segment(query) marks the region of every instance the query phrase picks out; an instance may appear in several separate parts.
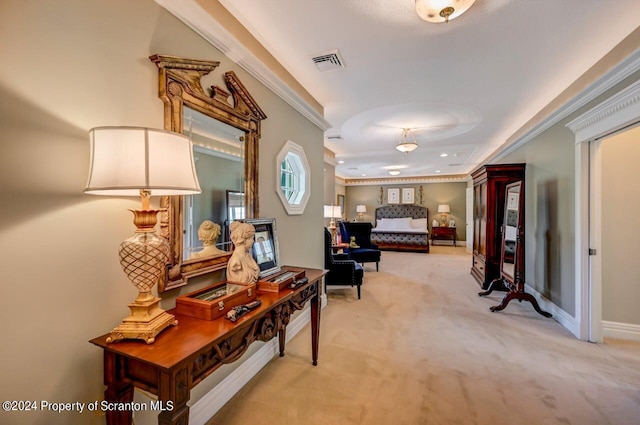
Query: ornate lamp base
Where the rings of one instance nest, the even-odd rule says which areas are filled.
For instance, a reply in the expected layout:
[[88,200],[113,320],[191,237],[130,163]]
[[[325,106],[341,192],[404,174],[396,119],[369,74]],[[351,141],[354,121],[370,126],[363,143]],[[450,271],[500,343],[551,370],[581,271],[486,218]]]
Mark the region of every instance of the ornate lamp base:
[[124,318],[120,325],[113,329],[105,342],[110,343],[125,339],[142,339],[148,344],[154,343],[156,335],[169,326],[179,324],[173,315],[166,312],[159,307],[160,298],[153,298],[146,301],[136,300],[128,305],[132,314]]

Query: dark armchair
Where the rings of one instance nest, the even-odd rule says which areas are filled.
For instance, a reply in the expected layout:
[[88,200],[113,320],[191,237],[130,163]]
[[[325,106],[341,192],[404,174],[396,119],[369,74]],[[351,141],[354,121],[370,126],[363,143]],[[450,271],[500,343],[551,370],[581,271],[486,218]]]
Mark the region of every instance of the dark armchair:
[[358,300],[361,298],[361,287],[363,279],[363,269],[359,264],[352,260],[348,259],[347,254],[334,254],[332,247],[332,240],[330,232],[325,227],[324,232],[324,251],[325,255],[324,268],[328,270],[324,280],[325,284],[325,294],[327,285],[349,285],[357,287]]
[[368,222],[340,222],[340,230],[343,243],[350,243],[351,237],[355,237],[355,242],[358,248],[351,248],[345,249],[351,259],[361,264],[372,262],[376,262],[376,271],[379,271],[379,263],[381,256],[381,252],[376,244],[371,242],[371,236],[372,224]]

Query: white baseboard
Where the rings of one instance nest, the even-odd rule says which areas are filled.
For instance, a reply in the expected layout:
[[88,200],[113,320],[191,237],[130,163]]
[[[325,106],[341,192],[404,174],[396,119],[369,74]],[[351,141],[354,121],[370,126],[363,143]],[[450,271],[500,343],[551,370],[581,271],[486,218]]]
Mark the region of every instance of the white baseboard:
[[[531,294],[536,298],[542,309],[553,314],[553,318],[578,338],[579,338],[579,332],[576,319],[567,313],[549,300],[544,297],[529,285],[525,285],[527,292]],[[640,341],[640,325],[608,321],[603,320],[602,323],[604,337],[627,340]]]
[[636,341],[640,341],[640,325],[616,322],[606,321],[602,321],[603,331],[604,337]]
[[[189,425],[204,425],[245,385],[274,357],[279,354],[278,338],[274,338],[267,342],[255,353],[245,361],[214,388],[190,407],[189,418]],[[309,304],[287,325],[286,340],[287,342],[310,323]],[[321,297],[322,308],[327,306],[327,297],[324,293]]]
[[526,291],[535,297],[541,309],[550,313],[553,315],[553,319],[555,320],[568,330],[579,339],[579,329],[575,318],[546,298],[529,285],[525,283]]

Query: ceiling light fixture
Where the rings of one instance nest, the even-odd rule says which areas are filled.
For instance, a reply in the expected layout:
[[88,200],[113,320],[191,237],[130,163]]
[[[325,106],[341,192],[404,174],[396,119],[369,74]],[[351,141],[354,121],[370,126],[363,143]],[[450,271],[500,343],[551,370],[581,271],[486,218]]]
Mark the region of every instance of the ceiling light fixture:
[[400,171],[398,170],[393,170],[389,171],[389,174],[393,176],[396,176],[400,174]]
[[426,21],[434,23],[446,23],[462,14],[472,6],[475,0],[416,0],[415,3],[416,11],[420,18]]
[[418,145],[413,135],[408,128],[403,130],[401,137],[397,145],[396,144],[396,149],[401,152],[406,153],[410,152],[416,149]]

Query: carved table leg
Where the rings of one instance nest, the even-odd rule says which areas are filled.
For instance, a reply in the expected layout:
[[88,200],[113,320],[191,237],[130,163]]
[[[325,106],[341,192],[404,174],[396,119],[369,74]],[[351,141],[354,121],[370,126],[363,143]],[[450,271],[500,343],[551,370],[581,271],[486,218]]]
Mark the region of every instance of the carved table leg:
[[495,290],[506,290],[506,288],[501,278],[497,278],[492,281],[488,287],[486,291],[479,292],[477,296],[485,296],[490,294]]
[[159,425],[188,425],[189,421],[189,407],[187,403],[190,397],[189,373],[186,367],[175,372],[169,371],[161,374],[158,400],[162,402],[161,406],[162,410],[158,417],[158,421]]
[[318,358],[319,334],[320,329],[321,299],[319,292],[319,287],[318,282],[314,283],[315,287],[315,294],[311,300],[311,314],[312,346],[312,353],[313,365],[316,366]]
[[281,328],[278,333],[279,341],[279,353],[280,357],[283,357],[285,353],[286,330],[286,329],[286,325]]
[[[123,378],[124,372],[123,359],[114,353],[104,351],[104,382],[107,387],[105,391],[105,400],[110,403],[125,403],[133,401],[134,392],[134,388],[132,384],[124,382]],[[110,409],[106,411],[106,423],[109,425],[130,425],[132,422],[132,410],[126,410],[120,411],[117,409]]]

